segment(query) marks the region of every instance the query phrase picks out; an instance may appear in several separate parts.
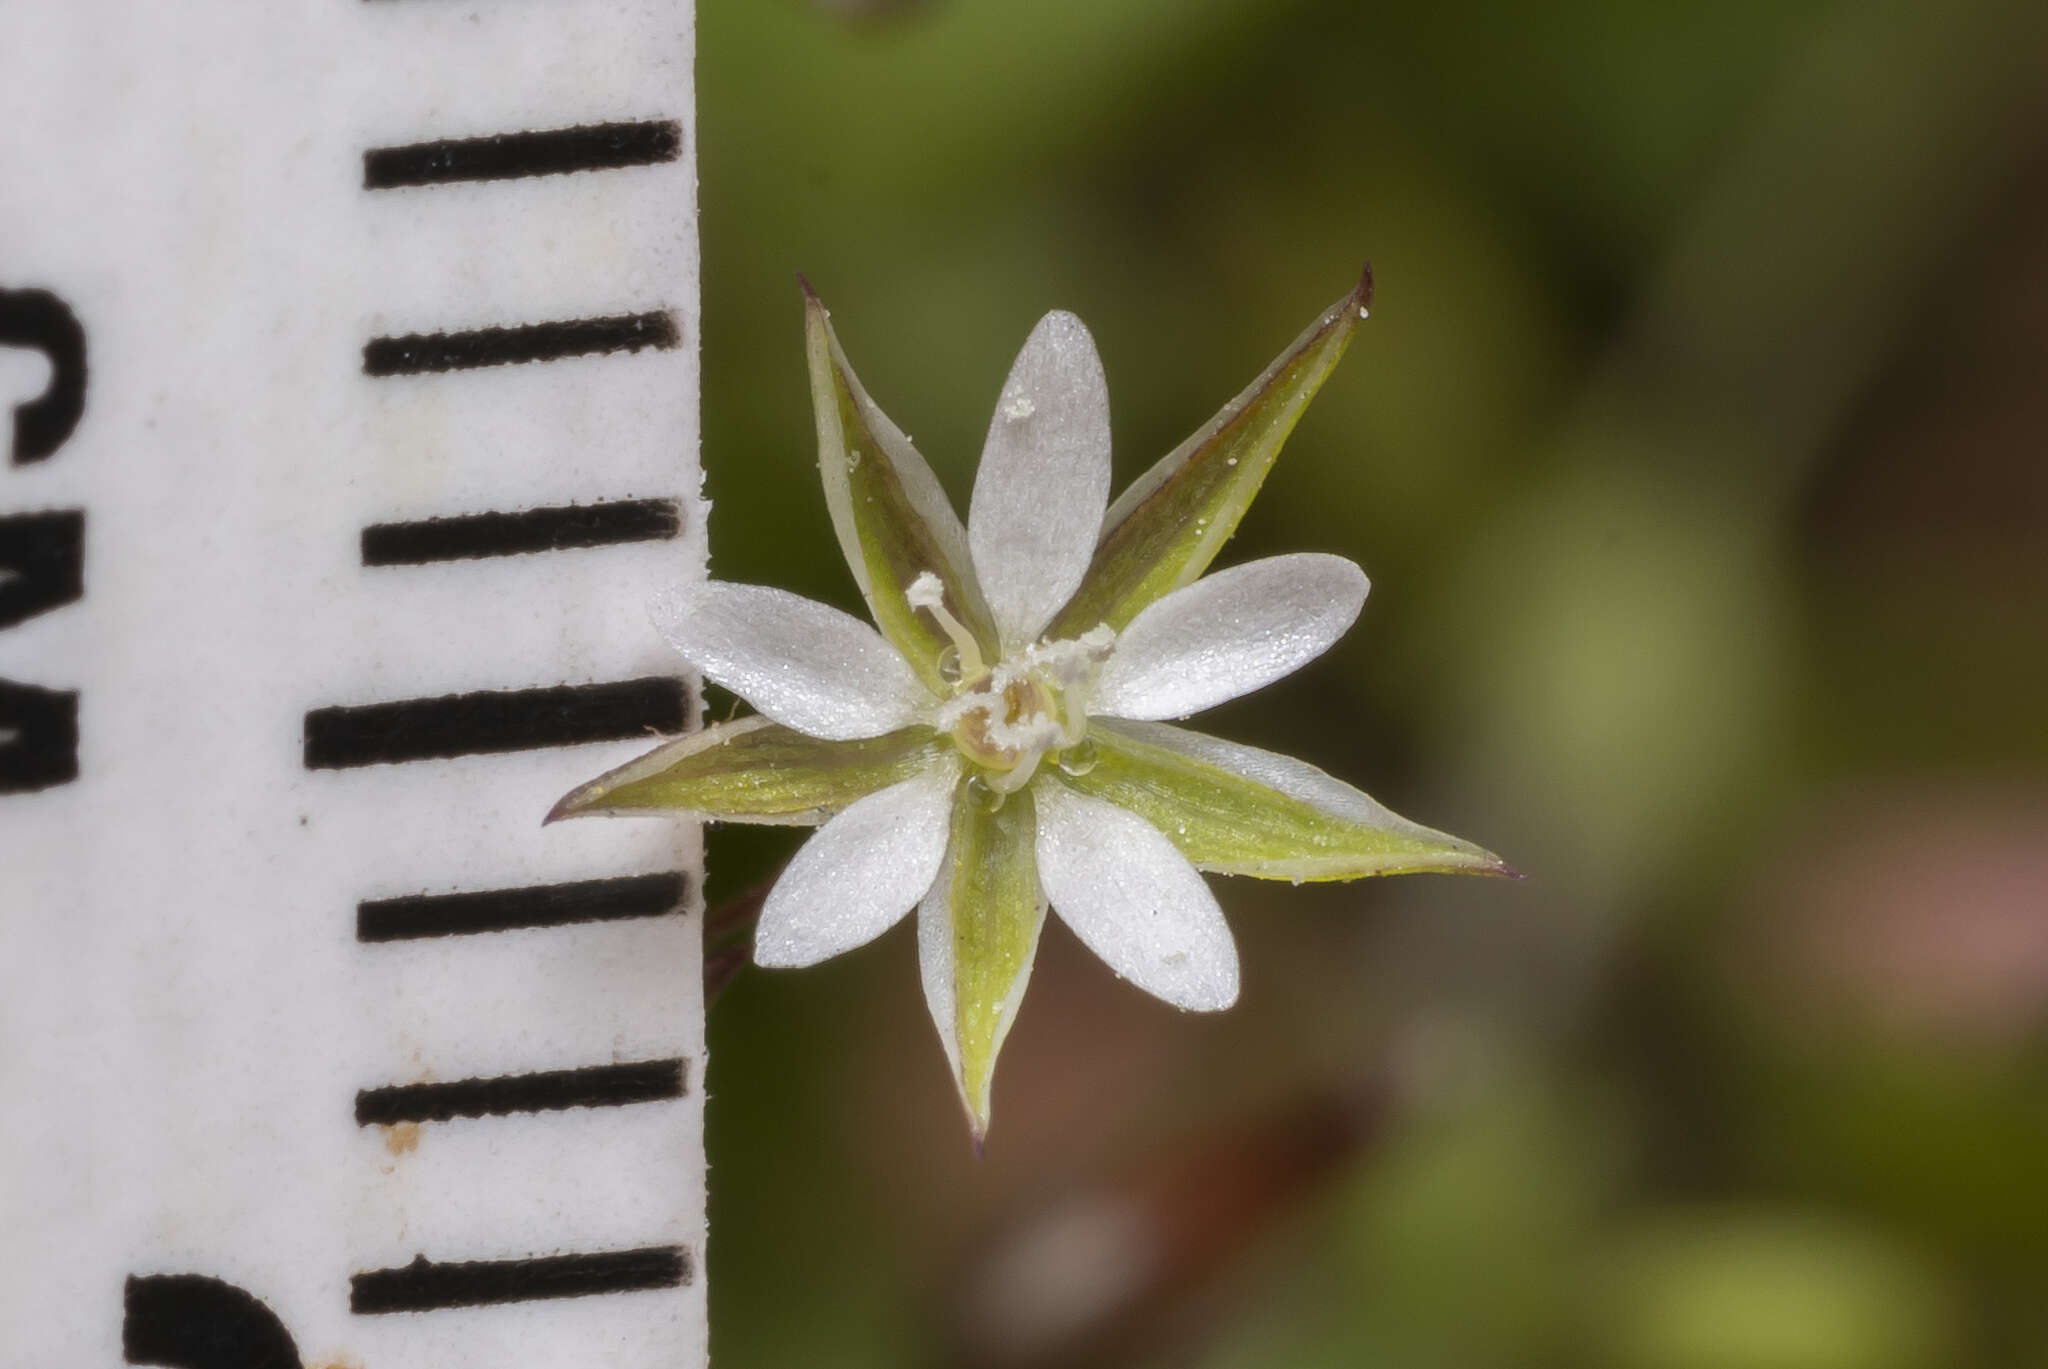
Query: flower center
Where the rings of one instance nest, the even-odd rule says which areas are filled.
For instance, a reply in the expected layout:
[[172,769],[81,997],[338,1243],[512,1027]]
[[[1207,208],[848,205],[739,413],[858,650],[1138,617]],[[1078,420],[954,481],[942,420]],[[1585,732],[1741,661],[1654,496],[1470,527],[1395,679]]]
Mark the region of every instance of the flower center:
[[[1056,745],[1065,732],[1059,716],[1062,702],[1058,692],[1041,680],[1000,669],[954,697],[949,712],[957,718],[950,730],[962,753],[977,765],[991,771],[1014,773],[1022,764]],[[1008,677],[998,686],[997,674]]]
[[942,655],[939,673],[954,685],[954,693],[934,710],[933,725],[949,733],[981,784],[999,798],[1029,783],[1042,759],[1051,753],[1063,765],[1071,754],[1077,775],[1092,763],[1092,745],[1086,741],[1088,699],[1102,665],[1112,653],[1116,635],[1104,624],[1075,639],[1037,642],[989,667],[984,664],[978,642],[944,606],[942,587],[936,576],[927,571],[914,581],[906,595],[913,606],[927,611],[953,644]]

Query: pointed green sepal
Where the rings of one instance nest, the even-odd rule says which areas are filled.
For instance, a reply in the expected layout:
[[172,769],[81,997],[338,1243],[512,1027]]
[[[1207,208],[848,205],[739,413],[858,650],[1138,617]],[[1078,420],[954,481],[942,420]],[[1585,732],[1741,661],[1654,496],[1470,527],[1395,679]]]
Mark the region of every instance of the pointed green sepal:
[[964,779],[955,792],[946,865],[918,911],[920,966],[926,994],[979,1146],[989,1126],[993,1074],[997,1056],[1014,1020],[1028,980],[1046,910],[1037,875],[1035,807],[1028,786],[997,803],[983,786]]
[[814,825],[863,796],[907,778],[943,758],[945,747],[932,729],[917,726],[875,738],[849,741],[821,741],[757,715],[717,725],[668,743],[570,792],[549,813],[547,821],[586,815],[655,815],[775,825]]
[[944,588],[945,606],[979,641],[992,657],[997,643],[990,616],[973,571],[964,527],[932,470],[903,433],[871,400],[848,364],[823,305],[806,284],[807,347],[823,488],[840,547],[879,627],[930,687],[942,693],[948,688],[939,659],[951,642],[928,613],[921,613],[908,602],[907,591],[922,573],[934,574]]
[[1061,776],[1074,789],[1125,807],[1150,821],[1199,868],[1210,872],[1303,882],[1346,880],[1375,875],[1426,872],[1514,875],[1498,857],[1470,843],[1401,818],[1356,789],[1301,761],[1164,724],[1096,719],[1089,728],[1097,759],[1085,773]]
[[1357,287],[1325,311],[1249,386],[1200,429],[1131,484],[1106,514],[1103,534],[1081,588],[1047,631],[1051,637],[1072,637],[1104,621],[1120,632],[1145,606],[1198,578],[1211,564],[1244,515],[1301,414],[1343,354],[1370,305],[1373,279],[1368,265]]

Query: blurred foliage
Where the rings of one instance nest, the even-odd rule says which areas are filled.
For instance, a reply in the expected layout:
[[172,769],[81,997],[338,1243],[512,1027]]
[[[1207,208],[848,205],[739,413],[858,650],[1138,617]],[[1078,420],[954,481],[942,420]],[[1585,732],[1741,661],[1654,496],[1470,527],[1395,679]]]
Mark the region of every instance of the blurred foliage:
[[[1355,4],[1355,0],[700,1],[705,429],[716,572],[858,606],[816,490],[796,270],[824,294],[861,376],[961,499],[1007,362],[1040,312],[1070,307],[1094,328],[1110,377],[1120,484],[1204,421],[1372,260],[1381,286],[1373,317],[1293,438],[1227,560],[1317,548],[1359,559],[1376,583],[1360,628],[1322,664],[1209,720],[1217,733],[1307,756],[1418,819],[1471,835],[1533,874],[1524,886],[1419,879],[1315,890],[1221,882],[1244,955],[1245,1001],[1222,1019],[1180,1018],[1112,980],[1053,925],[1004,1063],[989,1154],[972,1156],[902,932],[814,972],[740,975],[712,1016],[712,1348],[720,1365],[1611,1366],[1615,1369],[1906,1369],[2048,1363],[2048,532],[2048,12],[2032,0],[1597,0]],[[710,843],[713,899],[771,872],[793,834],[725,829]]]

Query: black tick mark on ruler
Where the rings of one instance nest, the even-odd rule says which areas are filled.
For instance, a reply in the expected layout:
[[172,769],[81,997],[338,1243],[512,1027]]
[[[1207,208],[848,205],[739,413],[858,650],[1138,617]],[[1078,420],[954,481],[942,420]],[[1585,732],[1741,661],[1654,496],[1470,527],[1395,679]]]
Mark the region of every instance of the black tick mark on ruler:
[[364,705],[321,707],[305,714],[302,758],[307,769],[334,769],[640,738],[650,731],[672,735],[685,729],[687,706],[685,683],[673,677],[652,677],[628,681],[465,694]]
[[358,940],[372,943],[662,916],[679,911],[687,892],[686,876],[675,871],[518,888],[441,894],[418,894],[358,903]]
[[545,1111],[622,1106],[679,1099],[685,1092],[685,1061],[666,1059],[446,1082],[394,1085],[358,1091],[354,1115],[359,1126],[380,1126]]
[[421,521],[382,523],[366,526],[361,535],[361,555],[364,566],[390,566],[595,547],[675,538],[681,531],[681,509],[675,500],[646,499],[434,518]]
[[446,1308],[672,1288],[687,1284],[692,1276],[687,1251],[677,1246],[656,1247],[493,1262],[434,1263],[421,1256],[407,1266],[359,1273],[351,1277],[350,1311],[359,1315],[428,1311]]
[[676,161],[681,154],[681,127],[675,120],[605,123],[542,131],[531,131],[370,149],[363,154],[363,188],[379,190],[463,182],[510,179],[651,165]]
[[665,351],[679,346],[679,330],[669,313],[657,312],[480,329],[469,331],[374,338],[363,347],[363,372],[370,377],[390,377],[556,360],[574,356],[653,348]]

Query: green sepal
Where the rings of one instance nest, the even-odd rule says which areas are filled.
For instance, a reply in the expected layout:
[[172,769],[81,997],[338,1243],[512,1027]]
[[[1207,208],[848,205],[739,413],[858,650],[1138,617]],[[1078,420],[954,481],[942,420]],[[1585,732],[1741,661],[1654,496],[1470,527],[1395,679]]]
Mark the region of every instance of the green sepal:
[[1048,629],[1049,637],[1072,637],[1104,622],[1120,632],[1145,606],[1200,577],[1237,527],[1303,411],[1342,356],[1372,300],[1372,279],[1369,266],[1355,289],[1324,312],[1255,381],[1196,432],[1134,482],[1107,511],[1103,533],[1082,586]]
[[1026,987],[1046,911],[1037,876],[1035,807],[1029,787],[1008,795],[993,810],[987,789],[964,779],[955,791],[946,864],[919,911],[920,964],[926,992],[978,1144],[989,1126],[994,1067]]
[[863,796],[907,778],[943,758],[944,747],[933,729],[916,726],[871,739],[835,742],[814,738],[756,715],[717,725],[668,743],[570,792],[549,813],[547,821],[583,815],[658,815],[771,825],[815,825]]
[[940,656],[951,643],[930,616],[911,607],[905,592],[921,573],[932,572],[944,586],[946,607],[980,641],[985,655],[995,656],[997,643],[992,621],[973,571],[964,527],[933,472],[908,439],[869,398],[848,363],[822,303],[806,284],[807,350],[816,423],[821,480],[840,547],[879,627],[929,687],[942,694],[950,689],[940,670]]
[[1362,792],[1301,761],[1163,724],[1095,719],[1089,729],[1096,762],[1083,773],[1060,776],[1072,789],[1128,808],[1153,824],[1197,867],[1209,872],[1306,882],[1346,880],[1375,875],[1426,872],[1514,875],[1500,858],[1472,844],[1401,818]]

